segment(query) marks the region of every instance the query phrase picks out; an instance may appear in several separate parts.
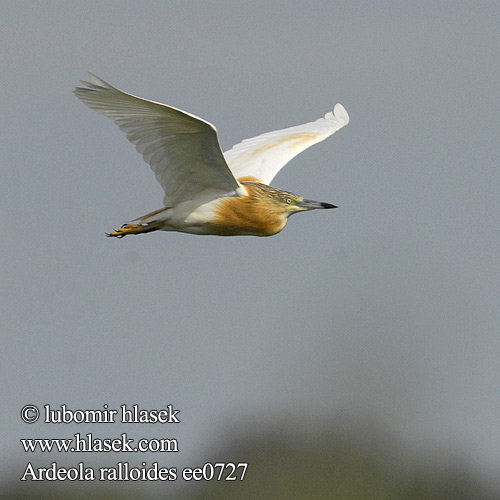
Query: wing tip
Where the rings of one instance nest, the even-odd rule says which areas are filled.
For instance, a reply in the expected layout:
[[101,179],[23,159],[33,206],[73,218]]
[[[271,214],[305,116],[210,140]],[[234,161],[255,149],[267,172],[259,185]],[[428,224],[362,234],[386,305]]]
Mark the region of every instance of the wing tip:
[[347,111],[342,104],[338,103],[337,103],[334,108],[334,115],[337,117],[347,125],[348,124],[350,119]]
[[334,108],[333,112],[329,112],[325,114],[324,119],[335,122],[338,124],[337,130],[347,125],[350,119],[348,114],[344,106],[339,103],[337,103]]
[[85,87],[76,87],[73,92],[77,95],[82,94],[82,92],[91,91],[116,90],[114,87],[94,74],[88,71],[89,79],[91,81],[79,80]]

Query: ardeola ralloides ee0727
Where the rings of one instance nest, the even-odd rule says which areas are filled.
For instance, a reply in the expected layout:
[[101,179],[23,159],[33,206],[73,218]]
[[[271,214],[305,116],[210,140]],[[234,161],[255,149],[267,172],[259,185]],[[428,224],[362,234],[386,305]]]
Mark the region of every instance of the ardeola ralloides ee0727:
[[164,207],[134,220],[108,235],[116,237],[160,230],[197,234],[230,236],[241,235],[270,236],[280,232],[286,224],[289,216],[297,212],[322,208],[337,208],[332,204],[308,200],[297,195],[268,185],[283,166],[303,150],[323,140],[347,124],[350,118],[341,103],[335,106],[334,111],[313,122],[264,134],[245,140],[223,154],[219,144],[215,126],[193,115],[169,106],[136,97],[121,91],[90,73],[91,82],[81,82],[87,87],[74,89],[76,96],[90,108],[114,120],[151,167],[165,192]]

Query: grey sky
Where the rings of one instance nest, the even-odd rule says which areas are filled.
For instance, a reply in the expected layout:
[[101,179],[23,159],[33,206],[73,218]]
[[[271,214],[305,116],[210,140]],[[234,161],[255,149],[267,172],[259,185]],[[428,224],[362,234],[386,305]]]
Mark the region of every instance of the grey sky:
[[[4,411],[0,414],[3,470],[17,474],[29,458],[19,448],[20,437],[70,437],[76,432],[177,438],[182,452],[170,461],[189,463],[212,447],[244,416],[269,420],[276,414],[299,411],[314,417],[346,412],[374,415],[416,446],[431,443],[463,451],[471,463],[494,476],[500,465],[500,317],[499,86],[500,8],[497,2],[328,2],[3,2],[0,20],[1,111],[0,156],[1,165],[0,205],[5,224],[0,244],[2,263],[2,371]],[[127,92],[187,110],[217,125],[223,149],[256,134],[314,120],[341,102],[352,117],[349,126],[299,156],[280,172],[272,184],[310,198],[335,203],[340,209],[295,215],[281,234],[271,238],[223,238],[161,233],[115,241],[105,238],[103,233],[161,205],[162,192],[151,171],[115,125],[84,106],[70,93],[89,70]],[[168,428],[116,425],[103,428],[22,423],[18,411],[28,403],[84,409],[137,403],[145,408],[160,408],[170,403],[181,410],[182,424]],[[38,457],[39,466],[59,457]],[[118,457],[92,457],[113,464]]]

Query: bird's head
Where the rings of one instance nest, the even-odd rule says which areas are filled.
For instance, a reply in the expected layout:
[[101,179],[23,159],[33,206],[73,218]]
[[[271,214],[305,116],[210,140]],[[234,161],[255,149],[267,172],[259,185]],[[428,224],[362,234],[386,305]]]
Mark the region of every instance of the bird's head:
[[244,234],[272,235],[282,230],[285,226],[289,217],[294,213],[317,209],[337,208],[329,203],[313,201],[290,192],[279,189],[257,182],[242,181],[249,195],[238,198],[228,198],[224,205],[231,208],[223,216],[224,222],[227,226],[228,218],[234,219],[237,214],[237,221],[232,223],[231,227],[238,226],[242,224],[250,225],[253,232]]
[[319,209],[325,209],[338,208],[334,205],[329,203],[316,201],[304,198],[290,192],[280,190],[276,193],[272,193],[272,197],[275,204],[280,206],[282,210],[284,210],[288,217],[293,214],[298,212]]
[[260,207],[284,215],[288,218],[292,214],[303,211],[307,211],[317,209],[324,209],[337,208],[335,205],[324,202],[319,202],[304,198],[291,192],[286,191],[269,186],[261,183],[253,182],[243,182],[250,190],[252,199],[259,202]]

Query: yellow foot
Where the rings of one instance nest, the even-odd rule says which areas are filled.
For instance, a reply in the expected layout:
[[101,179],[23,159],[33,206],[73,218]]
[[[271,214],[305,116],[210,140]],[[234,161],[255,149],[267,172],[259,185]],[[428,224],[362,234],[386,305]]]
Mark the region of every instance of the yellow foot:
[[134,224],[125,224],[118,230],[114,231],[110,233],[106,233],[106,236],[111,237],[116,237],[121,238],[128,234],[137,234],[141,233],[145,231],[145,226]]

